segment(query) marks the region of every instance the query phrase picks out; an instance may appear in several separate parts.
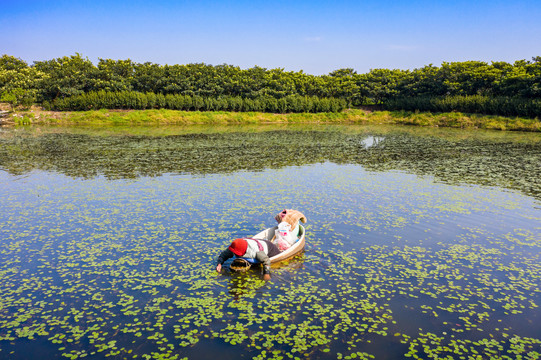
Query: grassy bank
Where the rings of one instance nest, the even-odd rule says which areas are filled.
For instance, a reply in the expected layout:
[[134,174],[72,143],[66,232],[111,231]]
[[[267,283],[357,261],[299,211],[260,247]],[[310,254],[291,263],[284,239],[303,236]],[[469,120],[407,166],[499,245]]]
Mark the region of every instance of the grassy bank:
[[210,112],[166,110],[104,110],[73,112],[65,112],[43,111],[36,107],[30,110],[13,112],[3,119],[5,123],[16,125],[45,124],[72,125],[123,125],[136,124],[161,125],[232,124],[261,124],[272,123],[295,124],[333,124],[344,123],[367,124],[393,124],[440,127],[493,129],[497,130],[520,131],[541,131],[541,122],[537,119],[514,118],[498,116],[473,114],[466,114],[457,112],[443,113],[423,113],[400,111],[368,111],[356,109],[335,113],[297,113],[279,114],[252,112],[226,112],[218,111]]

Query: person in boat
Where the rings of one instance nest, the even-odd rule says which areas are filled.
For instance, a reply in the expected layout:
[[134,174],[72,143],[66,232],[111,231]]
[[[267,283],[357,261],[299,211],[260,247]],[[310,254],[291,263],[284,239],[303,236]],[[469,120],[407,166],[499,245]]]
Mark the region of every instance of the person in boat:
[[218,258],[217,262],[216,271],[221,273],[222,266],[225,261],[235,256],[239,257],[256,259],[263,264],[263,280],[270,280],[270,257],[277,255],[281,252],[276,245],[270,241],[250,238],[239,238],[234,240],[226,250],[222,251]]

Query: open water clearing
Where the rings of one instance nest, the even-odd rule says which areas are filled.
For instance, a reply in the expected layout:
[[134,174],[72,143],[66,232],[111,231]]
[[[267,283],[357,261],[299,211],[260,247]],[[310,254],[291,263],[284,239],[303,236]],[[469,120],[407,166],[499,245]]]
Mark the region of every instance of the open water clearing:
[[[541,349],[541,135],[534,134],[391,127],[336,126],[332,127],[230,127],[216,129],[198,127],[68,128],[62,127],[0,128],[0,359],[184,359],[368,359],[422,358],[427,359],[539,359]],[[235,238],[252,235],[275,223],[273,216],[284,208],[298,209],[308,217],[305,253],[286,263],[273,267],[272,279],[265,283],[256,269],[244,274],[214,272],[216,256]]]

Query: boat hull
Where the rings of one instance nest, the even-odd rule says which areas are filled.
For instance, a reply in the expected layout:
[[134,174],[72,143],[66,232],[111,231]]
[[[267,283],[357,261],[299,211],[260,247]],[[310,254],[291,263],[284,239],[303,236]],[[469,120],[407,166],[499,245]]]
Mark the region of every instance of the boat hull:
[[[270,258],[272,264],[287,260],[299,254],[304,249],[305,243],[305,228],[299,224],[299,229],[300,235],[298,240],[291,247],[277,255]],[[278,227],[277,226],[264,230],[253,237],[253,238],[263,240],[267,240],[271,241],[274,237],[275,231]]]

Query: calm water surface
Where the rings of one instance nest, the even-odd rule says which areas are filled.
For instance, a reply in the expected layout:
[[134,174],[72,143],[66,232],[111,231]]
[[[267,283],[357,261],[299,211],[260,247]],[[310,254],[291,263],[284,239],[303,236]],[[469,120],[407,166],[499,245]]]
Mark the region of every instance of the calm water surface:
[[[0,359],[104,359],[196,359],[209,358],[238,359],[465,358],[538,359],[541,353],[541,168],[541,135],[535,134],[476,132],[392,127],[268,127],[186,128],[58,128],[0,129]],[[251,235],[275,224],[273,216],[284,208],[298,209],[308,217],[305,253],[273,269],[271,282],[263,282],[258,268],[243,274],[214,272],[215,259],[233,238]]]

